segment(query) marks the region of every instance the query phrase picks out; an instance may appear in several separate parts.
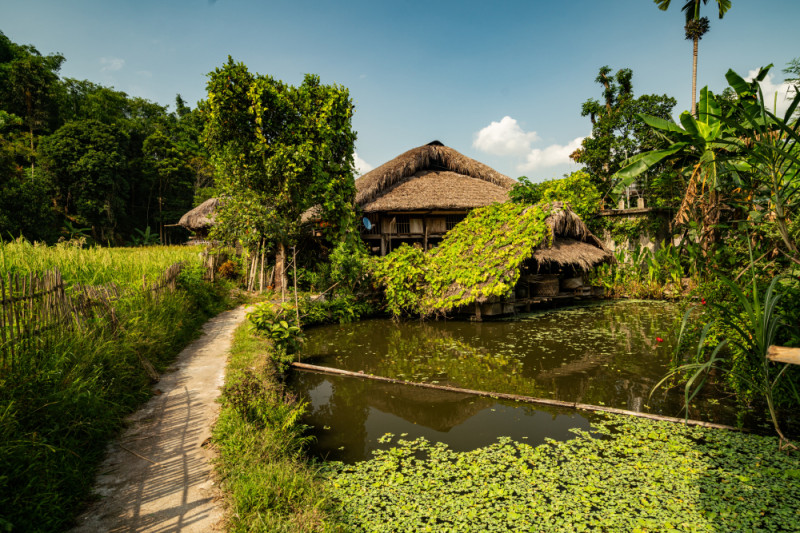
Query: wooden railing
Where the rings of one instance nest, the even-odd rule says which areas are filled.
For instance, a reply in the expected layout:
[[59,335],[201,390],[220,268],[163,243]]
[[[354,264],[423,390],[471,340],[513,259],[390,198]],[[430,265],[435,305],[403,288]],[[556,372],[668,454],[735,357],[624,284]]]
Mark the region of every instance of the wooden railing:
[[[79,284],[66,285],[58,268],[41,273],[11,274],[0,278],[0,369],[9,368],[13,371],[20,354],[36,346],[44,346],[67,331],[84,331],[99,319],[116,331],[119,325],[114,303],[120,298],[121,292],[115,283],[97,286]],[[142,289],[148,296],[157,298],[166,291],[172,292],[176,289],[178,276],[183,268],[182,263],[175,263],[166,269],[155,282],[150,285],[144,277]]]

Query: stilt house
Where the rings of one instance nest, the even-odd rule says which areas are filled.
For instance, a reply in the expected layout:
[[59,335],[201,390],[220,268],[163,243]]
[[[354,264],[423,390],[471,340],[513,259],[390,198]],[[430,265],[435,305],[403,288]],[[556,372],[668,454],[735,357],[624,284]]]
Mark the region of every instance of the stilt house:
[[464,218],[471,209],[508,201],[508,190],[515,186],[515,181],[483,164],[464,155],[438,141],[412,149],[367,173],[355,181],[357,191],[356,202],[361,208],[366,219],[362,225],[362,236],[373,253],[383,256],[403,243],[419,243],[425,251],[439,243],[445,234]]

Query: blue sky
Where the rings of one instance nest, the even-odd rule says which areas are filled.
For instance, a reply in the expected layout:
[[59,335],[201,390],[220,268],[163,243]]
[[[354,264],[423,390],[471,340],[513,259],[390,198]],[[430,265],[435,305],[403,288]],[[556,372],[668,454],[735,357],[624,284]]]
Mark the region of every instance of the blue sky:
[[[683,38],[682,0],[674,0],[669,12],[661,12],[651,0],[497,1],[402,1],[102,0],[3,0],[0,10],[0,29],[15,42],[34,45],[44,54],[59,52],[67,57],[61,75],[97,82],[171,107],[178,92],[191,104],[205,96],[206,73],[223,64],[229,54],[253,70],[297,85],[305,73],[318,73],[324,82],[347,86],[356,106],[353,124],[358,133],[357,152],[360,168],[374,167],[413,147],[438,140],[515,178],[524,174],[538,181],[580,168],[565,157],[591,129],[588,118],[580,116],[581,105],[587,98],[600,98],[600,87],[593,81],[600,66],[633,68],[635,94],[667,94],[678,99],[677,113],[690,107],[691,43]],[[765,64],[776,64],[767,91],[781,90],[782,68],[800,53],[796,24],[800,17],[800,0],[736,0],[723,20],[717,19],[714,0],[704,7],[712,28],[700,44],[698,84],[720,92],[725,86],[724,74],[730,67],[743,75]]]

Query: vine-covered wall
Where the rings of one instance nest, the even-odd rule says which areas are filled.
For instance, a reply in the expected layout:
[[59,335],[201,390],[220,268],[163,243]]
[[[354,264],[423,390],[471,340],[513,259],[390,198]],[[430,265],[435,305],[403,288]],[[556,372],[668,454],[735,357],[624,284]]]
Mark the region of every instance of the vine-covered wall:
[[447,313],[458,307],[510,294],[518,280],[522,263],[532,256],[537,246],[546,240],[549,246],[553,237],[545,219],[551,214],[552,208],[549,204],[529,206],[505,203],[473,210],[464,221],[456,225],[444,238],[441,245],[427,253],[416,247],[403,245],[385,257],[373,259],[372,271],[376,280],[385,287],[388,309],[393,315],[416,314],[424,316]]

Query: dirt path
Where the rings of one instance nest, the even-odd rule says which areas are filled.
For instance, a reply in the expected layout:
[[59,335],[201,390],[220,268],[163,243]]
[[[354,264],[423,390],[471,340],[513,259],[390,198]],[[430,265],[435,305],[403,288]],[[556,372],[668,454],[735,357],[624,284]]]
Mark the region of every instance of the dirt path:
[[220,506],[215,501],[215,490],[211,476],[210,453],[203,446],[210,437],[211,427],[218,413],[217,399],[224,379],[225,365],[232,341],[233,332],[246,316],[243,306],[217,316],[204,324],[202,336],[184,349],[176,360],[173,371],[162,376],[156,387],[161,392],[128,419],[130,425],[119,440],[110,445],[108,454],[100,469],[94,490],[102,497],[80,516],[74,532],[214,532],[222,517]]

